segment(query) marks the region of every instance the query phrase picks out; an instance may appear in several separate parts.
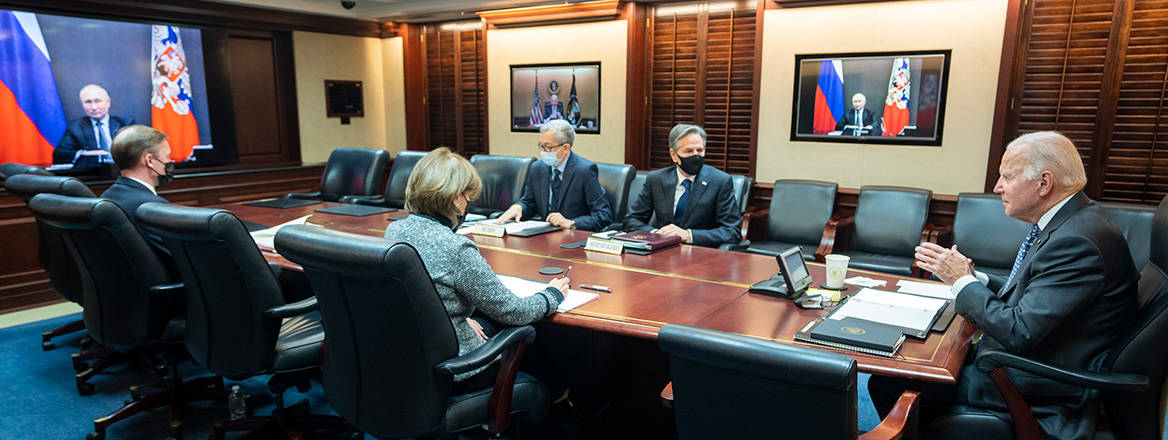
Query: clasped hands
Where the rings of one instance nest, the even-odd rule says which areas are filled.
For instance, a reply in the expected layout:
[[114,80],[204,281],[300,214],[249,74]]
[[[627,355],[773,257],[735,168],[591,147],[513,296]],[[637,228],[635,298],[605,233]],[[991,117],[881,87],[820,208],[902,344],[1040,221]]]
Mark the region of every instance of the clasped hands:
[[670,236],[677,236],[682,238],[683,242],[687,243],[691,242],[691,234],[689,230],[681,228],[673,224],[669,224],[654,231],[655,233]]
[[917,266],[936,275],[943,282],[951,285],[958,279],[966,275],[973,275],[972,260],[959,253],[956,244],[947,249],[933,243],[922,243],[915,248],[915,256]]

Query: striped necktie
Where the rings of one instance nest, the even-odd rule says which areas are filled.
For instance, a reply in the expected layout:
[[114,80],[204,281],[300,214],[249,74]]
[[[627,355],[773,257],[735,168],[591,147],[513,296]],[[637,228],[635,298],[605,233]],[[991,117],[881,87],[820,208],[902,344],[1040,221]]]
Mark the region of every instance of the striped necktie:
[[1040,232],[1038,225],[1033,225],[1025,239],[1021,244],[1010,274],[1009,277],[1003,287],[1008,286],[1014,278],[1020,268],[1025,257],[1028,251],[1036,239]]

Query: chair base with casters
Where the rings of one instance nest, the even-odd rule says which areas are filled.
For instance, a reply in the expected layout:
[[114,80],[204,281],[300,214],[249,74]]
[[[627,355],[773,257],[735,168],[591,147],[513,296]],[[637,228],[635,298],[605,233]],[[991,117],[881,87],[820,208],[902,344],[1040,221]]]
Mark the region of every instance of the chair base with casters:
[[70,356],[75,373],[75,383],[79,394],[83,396],[94,394],[95,386],[88,381],[110,366],[128,359],[126,355],[118,351],[92,341],[88,344],[83,344],[83,350]]
[[49,351],[55,348],[55,345],[52,340],[53,338],[85,330],[84,320],[80,319],[69,323],[50,331],[42,332],[41,336],[42,340],[42,351]]
[[308,391],[310,386],[309,380],[316,370],[306,370],[301,372],[286,374],[278,373],[268,381],[268,388],[276,400],[276,405],[270,416],[251,416],[235,420],[222,421],[214,423],[210,440],[223,440],[228,432],[254,432],[280,436],[290,439],[303,438],[305,433],[323,430],[329,430],[353,433],[354,437],[361,435],[356,427],[341,417],[326,415],[303,414],[296,408],[299,404],[290,407],[285,405],[284,392],[293,386],[302,393]]

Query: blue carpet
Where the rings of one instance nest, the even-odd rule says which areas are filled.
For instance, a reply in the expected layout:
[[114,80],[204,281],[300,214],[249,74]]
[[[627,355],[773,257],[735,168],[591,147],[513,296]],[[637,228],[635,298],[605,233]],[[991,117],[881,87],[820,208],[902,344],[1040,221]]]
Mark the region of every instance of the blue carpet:
[[[79,396],[74,385],[73,371],[69,355],[77,351],[81,333],[55,338],[57,348],[48,352],[41,351],[38,334],[80,318],[79,313],[0,330],[0,409],[0,438],[7,440],[40,439],[82,439],[93,429],[92,419],[106,415],[122,405],[123,401],[129,398],[128,387],[137,384],[152,383],[155,377],[151,371],[134,371],[129,365],[117,365],[91,379],[97,392],[90,396]],[[114,424],[107,432],[108,439],[162,439],[169,435],[169,409],[160,408]],[[223,403],[196,402],[187,406],[184,430],[185,438],[196,439],[206,438],[214,421],[227,418],[227,412]],[[293,389],[286,392],[286,400],[290,405],[306,398],[313,414],[335,414],[325,399],[319,383],[314,383],[310,392],[302,394]],[[861,374],[859,378],[859,429],[871,430],[879,421],[867,395],[866,386],[869,375]],[[246,394],[267,396],[266,375],[239,382],[227,381],[227,386],[237,382]],[[206,376],[206,372],[187,362],[179,369],[185,379]],[[257,415],[268,415],[274,404],[254,408]]]

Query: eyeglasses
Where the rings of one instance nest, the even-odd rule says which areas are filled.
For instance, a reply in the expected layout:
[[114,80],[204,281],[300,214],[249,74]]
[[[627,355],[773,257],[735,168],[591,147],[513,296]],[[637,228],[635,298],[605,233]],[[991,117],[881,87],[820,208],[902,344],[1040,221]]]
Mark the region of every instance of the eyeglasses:
[[550,146],[542,144],[543,143],[537,143],[537,146],[541,151],[546,152],[552,152],[567,144],[562,144]]

